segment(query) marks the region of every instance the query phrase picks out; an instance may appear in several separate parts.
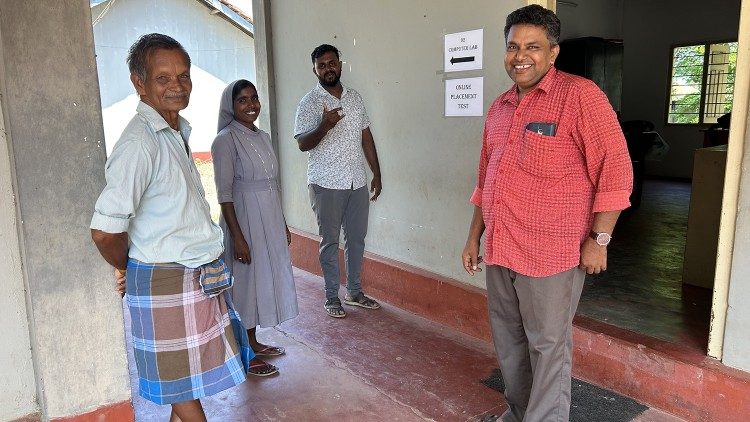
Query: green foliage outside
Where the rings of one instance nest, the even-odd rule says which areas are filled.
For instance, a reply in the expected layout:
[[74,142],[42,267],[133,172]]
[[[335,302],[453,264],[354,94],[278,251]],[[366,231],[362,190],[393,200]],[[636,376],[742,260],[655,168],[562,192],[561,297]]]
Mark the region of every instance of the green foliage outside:
[[669,123],[699,123],[699,116],[705,53],[705,45],[678,47],[674,49],[672,81],[669,108]]
[[[669,122],[680,124],[697,124],[702,122],[700,115],[700,104],[704,88],[702,84],[705,70],[705,50],[708,45],[696,45],[692,46],[677,47],[673,51],[673,66],[669,104]],[[731,112],[737,55],[737,42],[729,43],[728,72],[725,98],[724,112]]]
[[738,43],[734,42],[729,44],[730,49],[729,62],[729,72],[728,81],[731,85],[731,94],[729,94],[730,101],[729,105],[725,108],[725,112],[731,112],[731,100],[733,100],[733,90],[735,81],[737,60],[737,53]]

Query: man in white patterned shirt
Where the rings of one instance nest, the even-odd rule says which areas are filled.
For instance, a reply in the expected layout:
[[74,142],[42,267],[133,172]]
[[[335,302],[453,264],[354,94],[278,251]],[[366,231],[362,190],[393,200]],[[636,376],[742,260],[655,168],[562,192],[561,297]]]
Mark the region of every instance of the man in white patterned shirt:
[[311,55],[313,70],[320,83],[303,97],[298,106],[295,122],[294,136],[298,143],[300,150],[309,152],[308,169],[308,185],[311,204],[317,218],[321,239],[319,256],[325,282],[326,300],[324,307],[329,316],[342,319],[346,314],[338,297],[339,283],[338,250],[340,232],[343,226],[345,239],[346,283],[347,292],[344,303],[369,309],[377,309],[381,306],[374,300],[364,295],[361,288],[361,271],[369,208],[365,159],[373,174],[370,190],[372,202],[377,199],[382,189],[379,163],[367,113],[360,95],[352,89],[343,86],[340,81],[342,64],[338,49],[331,45],[323,44],[314,49]]

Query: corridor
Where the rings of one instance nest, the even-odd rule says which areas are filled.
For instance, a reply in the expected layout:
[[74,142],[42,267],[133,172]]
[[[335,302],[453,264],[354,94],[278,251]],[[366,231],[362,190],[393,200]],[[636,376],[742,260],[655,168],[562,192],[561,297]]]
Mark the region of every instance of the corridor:
[[[341,319],[329,318],[323,310],[322,277],[294,268],[301,315],[272,329],[259,329],[259,339],[265,343],[285,347],[287,354],[269,361],[280,368],[280,374],[265,378],[253,377],[238,387],[203,400],[209,421],[306,421],[476,421],[480,415],[502,412],[506,406],[501,394],[483,384],[497,366],[491,344],[459,333],[386,304],[378,312],[347,306],[348,317]],[[645,407],[612,392],[578,388],[582,383],[575,381],[571,421],[630,421],[675,422],[681,419]],[[134,390],[133,399],[137,421],[167,421],[170,411],[168,406],[157,406],[140,398]],[[131,384],[136,382],[133,359],[130,355]],[[633,409],[639,409],[640,414],[632,415]]]

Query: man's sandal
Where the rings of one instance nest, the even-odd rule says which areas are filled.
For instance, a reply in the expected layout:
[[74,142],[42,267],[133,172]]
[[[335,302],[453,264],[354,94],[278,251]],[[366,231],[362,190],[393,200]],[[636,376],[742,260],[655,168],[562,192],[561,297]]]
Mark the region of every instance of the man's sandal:
[[335,298],[331,298],[326,300],[324,307],[328,315],[335,318],[344,318],[346,315],[346,313],[342,306],[340,299],[337,297]]
[[282,347],[268,346],[258,351],[254,351],[256,356],[269,357],[273,357],[282,355],[285,353],[285,349]]
[[349,305],[362,307],[368,309],[378,309],[381,307],[378,302],[366,296],[361,292],[354,297],[350,297],[349,294],[346,295],[344,301],[345,304]]
[[278,373],[278,368],[266,362],[261,361],[261,363],[251,363],[249,367],[248,374],[261,377],[266,377]]

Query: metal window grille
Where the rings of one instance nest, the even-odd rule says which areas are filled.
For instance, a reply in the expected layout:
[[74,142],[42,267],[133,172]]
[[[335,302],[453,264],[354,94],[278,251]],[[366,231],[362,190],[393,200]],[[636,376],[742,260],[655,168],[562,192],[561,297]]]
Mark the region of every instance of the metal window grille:
[[737,42],[728,43],[712,43],[675,47],[672,51],[672,67],[667,119],[667,123],[686,124],[715,123],[720,116],[731,111],[733,96],[737,48]]

